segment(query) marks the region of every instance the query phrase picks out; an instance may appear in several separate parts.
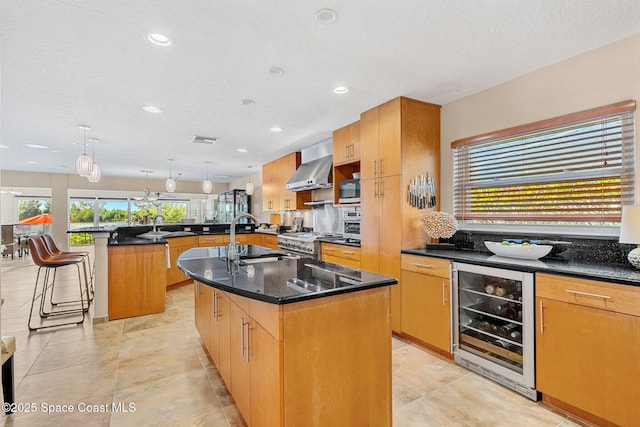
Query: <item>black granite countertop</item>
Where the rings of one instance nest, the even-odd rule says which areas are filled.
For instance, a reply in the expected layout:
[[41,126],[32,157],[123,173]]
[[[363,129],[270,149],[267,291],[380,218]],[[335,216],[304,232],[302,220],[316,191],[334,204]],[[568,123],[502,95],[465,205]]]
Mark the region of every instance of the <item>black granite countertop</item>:
[[[240,254],[244,259],[241,263],[239,270],[232,274],[226,270],[226,247],[193,248],[183,252],[178,259],[178,266],[188,277],[210,286],[235,294],[275,304],[286,304],[396,284],[395,278],[349,268],[308,258],[289,257],[278,251],[254,245],[243,245]],[[246,263],[261,258],[270,258],[281,258],[268,262]]]
[[640,271],[628,264],[590,262],[574,260],[552,259],[528,260],[503,257],[484,252],[457,249],[449,250],[428,250],[420,248],[403,250],[402,253],[447,259],[453,261],[530,272],[540,272],[565,275],[595,280],[599,280],[634,286],[640,286]]

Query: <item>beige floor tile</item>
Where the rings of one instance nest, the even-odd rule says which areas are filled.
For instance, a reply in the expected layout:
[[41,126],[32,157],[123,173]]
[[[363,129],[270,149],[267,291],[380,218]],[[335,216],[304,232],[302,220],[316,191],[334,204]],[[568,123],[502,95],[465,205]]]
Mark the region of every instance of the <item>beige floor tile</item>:
[[171,309],[160,313],[134,317],[125,319],[124,320],[123,332],[126,333],[148,329],[159,328],[166,325],[170,325],[182,320],[181,314],[178,309]]
[[116,347],[101,344],[94,340],[84,340],[74,342],[56,345],[50,345],[43,349],[40,356],[30,369],[29,374],[36,374],[44,372],[53,371],[69,367],[78,367],[83,370],[104,369],[110,372],[115,372],[118,361],[118,351]]
[[129,413],[113,413],[111,420],[112,426],[189,425],[204,416],[220,408],[203,369],[169,377],[124,389],[116,390],[114,397],[114,402],[134,403],[136,408],[135,412]]

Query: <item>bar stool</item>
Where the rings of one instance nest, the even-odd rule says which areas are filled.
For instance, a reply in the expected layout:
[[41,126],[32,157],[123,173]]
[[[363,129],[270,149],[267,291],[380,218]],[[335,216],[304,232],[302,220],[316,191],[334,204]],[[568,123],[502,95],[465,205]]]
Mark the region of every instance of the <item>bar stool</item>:
[[[84,295],[82,279],[79,266],[82,262],[82,258],[77,256],[59,255],[55,255],[48,252],[42,236],[36,236],[29,239],[28,243],[32,259],[38,268],[28,323],[28,327],[30,331],[53,327],[84,323],[85,315],[89,308],[88,293],[86,301]],[[55,279],[55,274],[58,268],[75,265],[77,270],[79,290],[79,300],[65,301],[60,303],[68,303],[79,302],[79,307],[68,308],[64,309],[56,309],[52,307],[51,311],[45,311],[46,292],[53,287],[53,282],[49,281],[50,277],[50,273],[53,269]],[[58,316],[63,316],[80,315],[81,319],[46,325],[32,327],[31,322],[33,315],[33,309],[35,302],[39,297],[40,305],[39,314],[41,318],[48,318]],[[40,291],[39,289],[40,275],[44,268],[44,272]],[[88,289],[88,285],[85,280],[85,288]]]
[[[71,252],[67,251],[62,251],[57,245],[53,237],[49,234],[45,234],[41,236],[45,245],[46,250],[48,251],[50,255],[59,256],[64,256],[77,257],[82,260],[83,270],[84,270],[85,282],[87,285],[87,293],[89,301],[93,301],[93,296],[94,292],[93,285],[93,273],[90,265],[89,252],[79,251],[75,251]],[[53,300],[53,287],[55,284],[55,270],[54,272],[54,278],[52,283],[51,302],[52,305],[57,305],[62,303],[55,303]],[[87,268],[91,272],[88,277],[87,272]],[[77,300],[72,302],[78,302]]]

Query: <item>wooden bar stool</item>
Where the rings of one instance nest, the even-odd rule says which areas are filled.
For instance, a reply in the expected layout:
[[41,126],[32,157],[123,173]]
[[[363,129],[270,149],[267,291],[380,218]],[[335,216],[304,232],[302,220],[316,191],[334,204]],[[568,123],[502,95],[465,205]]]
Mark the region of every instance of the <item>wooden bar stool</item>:
[[[65,255],[56,255],[52,254],[47,250],[46,245],[42,236],[36,236],[29,239],[28,243],[32,259],[38,268],[28,323],[29,330],[35,330],[66,325],[77,324],[84,323],[85,315],[89,308],[88,292],[85,301],[82,279],[79,266],[82,262],[82,257]],[[47,291],[53,287],[53,282],[50,282],[50,272],[53,271],[55,276],[56,269],[59,268],[73,265],[76,267],[78,276],[79,294],[79,299],[61,302],[62,303],[79,303],[79,307],[75,307],[62,309],[56,309],[52,307],[51,311],[46,311],[45,303]],[[80,315],[80,320],[76,319],[68,321],[40,326],[32,327],[31,323],[33,315],[33,308],[37,299],[40,299],[40,305],[39,314],[42,319],[59,316],[69,316]],[[41,289],[39,289],[40,276],[42,271],[44,271]],[[88,285],[85,280],[85,288],[88,289]]]

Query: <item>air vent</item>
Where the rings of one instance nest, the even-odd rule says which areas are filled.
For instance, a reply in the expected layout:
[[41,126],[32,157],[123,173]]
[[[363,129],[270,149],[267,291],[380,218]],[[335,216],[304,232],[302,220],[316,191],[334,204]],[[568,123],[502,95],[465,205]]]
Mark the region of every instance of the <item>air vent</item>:
[[192,140],[192,142],[196,143],[205,144],[210,144],[210,145],[218,143],[220,139],[221,138],[213,137],[194,136]]

